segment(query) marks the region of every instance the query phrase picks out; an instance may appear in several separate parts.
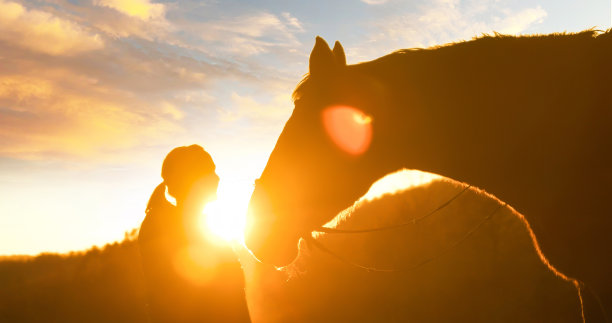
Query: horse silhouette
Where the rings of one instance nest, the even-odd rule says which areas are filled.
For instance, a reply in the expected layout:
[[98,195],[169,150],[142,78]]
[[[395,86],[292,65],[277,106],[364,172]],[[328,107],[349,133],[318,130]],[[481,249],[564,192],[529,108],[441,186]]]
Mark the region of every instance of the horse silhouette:
[[[345,230],[370,228],[405,223],[410,225],[383,231],[355,234],[318,234],[315,241],[344,260],[339,260],[309,242],[301,241],[299,255],[295,262],[279,271],[260,263],[247,280],[247,295],[254,322],[549,322],[582,322],[579,292],[575,285],[552,268],[541,254],[527,222],[509,207],[500,209],[501,202],[473,189],[465,190],[465,185],[447,180],[436,180],[428,184],[386,195],[374,200],[360,200],[336,217],[332,227]],[[452,196],[457,196],[450,204],[429,216],[425,216]],[[348,261],[380,270],[387,268],[390,272],[365,271]]]
[[246,238],[247,247],[262,261],[284,266],[296,258],[298,240],[328,221],[363,195],[374,181],[389,173],[402,168],[423,170],[473,185],[497,197],[525,216],[537,237],[543,252],[553,265],[567,275],[581,280],[600,297],[604,308],[612,308],[612,234],[612,210],[608,203],[612,189],[612,61],[612,32],[585,31],[580,33],[514,37],[497,35],[434,48],[401,50],[369,62],[347,66],[343,47],[337,41],[333,50],[318,36],[310,57],[309,73],[294,92],[295,108],[277,142],[250,200]]

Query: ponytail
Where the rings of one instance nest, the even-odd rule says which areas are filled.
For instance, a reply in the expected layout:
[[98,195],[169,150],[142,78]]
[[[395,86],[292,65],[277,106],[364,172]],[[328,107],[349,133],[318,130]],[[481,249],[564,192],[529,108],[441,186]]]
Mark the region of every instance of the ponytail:
[[166,207],[167,206],[171,205],[166,199],[165,195],[166,187],[165,182],[162,182],[155,188],[148,202],[145,212],[147,214],[156,208],[158,210]]

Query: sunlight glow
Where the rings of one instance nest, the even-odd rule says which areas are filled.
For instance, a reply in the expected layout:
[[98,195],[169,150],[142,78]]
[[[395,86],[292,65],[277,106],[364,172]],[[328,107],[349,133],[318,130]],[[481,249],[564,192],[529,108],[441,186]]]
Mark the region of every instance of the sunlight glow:
[[98,0],[95,4],[102,6],[112,8],[126,15],[144,20],[148,20],[163,17],[165,10],[165,6],[160,3],[152,3],[148,0]]
[[229,183],[221,183],[218,192],[218,199],[207,204],[203,212],[199,226],[202,234],[208,238],[218,239],[219,241],[243,243],[244,233],[246,222],[246,212],[250,195],[252,190],[252,186],[230,181]]
[[180,250],[174,255],[173,266],[177,273],[195,285],[204,285],[208,283],[213,279],[223,260],[219,258],[217,254],[204,249],[199,244],[193,244]]
[[403,169],[398,171],[388,174],[378,180],[374,183],[372,185],[368,191],[361,199],[372,200],[380,197],[386,194],[393,194],[399,191],[405,190],[409,188],[426,184],[434,180],[443,178],[436,174],[414,170]]
[[226,241],[238,241],[242,238],[245,223],[243,210],[227,200],[226,202],[217,200],[208,204],[204,212],[203,222],[202,225],[206,231]]
[[349,106],[333,106],[324,110],[322,115],[324,128],[331,139],[340,149],[352,155],[360,155],[366,152],[370,145],[372,138],[372,118],[360,110]]

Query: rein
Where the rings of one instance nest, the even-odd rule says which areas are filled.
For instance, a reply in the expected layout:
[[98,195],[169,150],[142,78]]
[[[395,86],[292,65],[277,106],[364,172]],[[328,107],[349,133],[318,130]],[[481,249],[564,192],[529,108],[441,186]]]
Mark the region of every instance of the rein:
[[[354,267],[370,272],[384,272],[388,273],[401,272],[406,272],[414,270],[443,256],[464,242],[472,235],[485,223],[489,220],[501,209],[507,205],[507,202],[499,205],[478,223],[462,237],[437,254],[408,267],[398,268],[380,268],[363,265],[349,260],[339,255],[338,253],[331,250],[315,239],[310,235],[303,237],[306,242],[314,247],[319,249],[339,261]],[[444,203],[432,211],[424,215],[409,222],[370,229],[352,230],[345,230],[322,227],[312,231],[337,234],[344,233],[349,234],[375,232],[389,230],[403,227],[417,223],[446,207],[471,187],[471,185],[467,185],[464,189]]]

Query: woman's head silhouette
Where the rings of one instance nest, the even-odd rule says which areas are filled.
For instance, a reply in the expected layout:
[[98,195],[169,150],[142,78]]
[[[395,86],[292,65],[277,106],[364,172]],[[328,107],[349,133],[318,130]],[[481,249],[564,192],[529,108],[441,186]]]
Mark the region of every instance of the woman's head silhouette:
[[176,199],[178,206],[190,200],[205,203],[215,199],[219,178],[215,172],[216,167],[210,155],[200,145],[191,145],[174,148],[166,157],[163,163],[162,168],[161,175],[168,189],[168,193]]
[[216,199],[216,193],[219,181],[219,177],[215,172],[216,167],[210,155],[200,145],[191,145],[174,148],[165,158],[162,167],[161,175],[164,181],[157,186],[152,195],[147,206],[146,213],[149,213],[153,209],[164,208],[170,205],[165,196],[166,188],[170,195],[176,199],[176,205],[181,207],[186,206],[197,208],[202,206],[208,202]]

